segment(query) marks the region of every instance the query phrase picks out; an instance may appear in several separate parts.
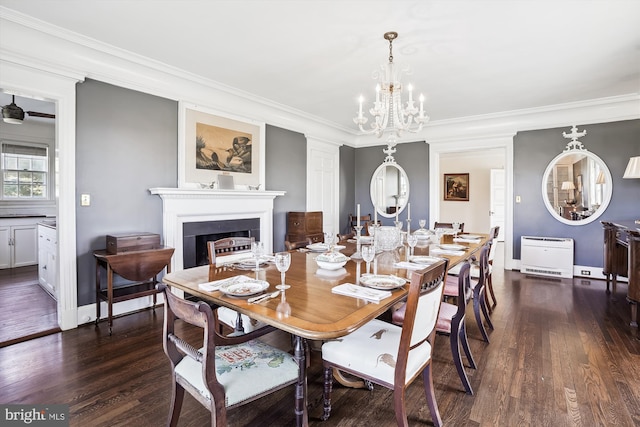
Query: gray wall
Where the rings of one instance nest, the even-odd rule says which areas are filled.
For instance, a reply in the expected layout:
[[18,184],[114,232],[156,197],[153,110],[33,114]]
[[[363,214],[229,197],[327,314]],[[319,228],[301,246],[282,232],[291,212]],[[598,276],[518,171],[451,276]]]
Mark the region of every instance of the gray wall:
[[514,205],[514,259],[520,259],[520,237],[526,235],[573,238],[575,246],[574,264],[586,266],[601,267],[603,263],[603,233],[600,220],[608,221],[640,218],[640,179],[622,179],[629,157],[640,156],[640,120],[625,121],[578,126],[579,131],[586,130],[588,134],[580,138],[586,149],[600,157],[607,165],[613,177],[613,194],[609,207],[597,220],[587,225],[577,226],[566,225],[554,219],[544,206],[541,193],[542,177],[547,166],[552,159],[563,151],[568,140],[562,137],[562,132],[570,132],[568,127],[523,132],[519,132],[514,139],[514,195],[521,195],[522,202]]
[[[78,275],[78,302],[79,306],[95,303],[95,263],[91,251],[106,248],[105,238],[106,234],[141,231],[162,234],[162,203],[160,197],[149,194],[148,189],[154,187],[177,187],[177,128],[178,106],[177,102],[91,80],[77,85],[76,198],[76,227]],[[91,206],[80,207],[80,194],[91,194]]]
[[349,214],[354,213],[354,207],[356,203],[354,181],[355,183],[355,169],[356,149],[348,146],[341,146],[339,154],[340,158],[340,170],[339,185],[340,189],[339,200],[339,229],[340,233],[348,234],[350,225],[348,220]]
[[[429,145],[424,142],[397,144],[397,151],[394,155],[397,164],[403,168],[408,176],[410,187],[409,201],[411,205],[412,222],[411,229],[418,229],[418,219],[426,219],[428,224],[430,223],[429,214]],[[373,219],[374,211],[370,195],[370,180],[377,167],[383,162],[386,155],[383,151],[384,146],[356,148],[355,159],[355,187],[356,201],[352,206],[346,205],[346,213],[355,213],[355,205],[360,202],[362,215],[371,214]],[[377,219],[385,225],[393,225],[394,218],[385,218],[379,215]],[[404,229],[406,230],[407,209],[399,215],[400,220],[404,221]]]
[[306,211],[306,179],[307,171],[306,164],[307,148],[306,139],[303,134],[272,126],[266,125],[266,153],[265,160],[266,190],[286,191],[286,195],[275,199],[274,204],[273,245],[274,251],[283,251],[286,232],[286,212],[291,211]]

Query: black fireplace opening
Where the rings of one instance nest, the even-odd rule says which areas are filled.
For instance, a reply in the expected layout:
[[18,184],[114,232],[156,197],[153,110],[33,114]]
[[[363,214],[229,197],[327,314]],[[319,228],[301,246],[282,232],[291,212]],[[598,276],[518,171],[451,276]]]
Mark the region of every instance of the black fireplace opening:
[[208,264],[208,257],[207,242],[217,240],[228,237],[254,237],[256,241],[260,240],[260,218],[251,218],[249,219],[226,220],[183,223],[183,268],[189,268]]

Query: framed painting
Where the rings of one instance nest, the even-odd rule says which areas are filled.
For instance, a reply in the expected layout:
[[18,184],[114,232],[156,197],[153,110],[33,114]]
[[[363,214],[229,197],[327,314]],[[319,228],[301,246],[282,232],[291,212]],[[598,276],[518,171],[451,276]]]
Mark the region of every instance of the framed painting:
[[469,173],[461,173],[459,174],[444,174],[444,201],[469,201]]
[[230,115],[198,106],[181,102],[180,107],[178,164],[178,186],[189,188],[219,188],[218,176],[232,176],[235,190],[264,187],[265,173],[264,144],[265,126],[264,122],[259,122]]

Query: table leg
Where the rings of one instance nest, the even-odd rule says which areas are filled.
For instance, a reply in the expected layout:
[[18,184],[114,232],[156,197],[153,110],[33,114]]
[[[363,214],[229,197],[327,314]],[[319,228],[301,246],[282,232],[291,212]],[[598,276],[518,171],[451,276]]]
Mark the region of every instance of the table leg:
[[637,302],[634,301],[630,299],[628,299],[629,302],[631,306],[631,319],[630,326],[636,328],[638,328],[637,315]]
[[100,281],[100,263],[97,259],[96,262],[95,276],[96,290],[96,319],[95,321],[96,327],[99,323],[101,315],[100,304],[101,304],[100,291],[101,284]]
[[294,358],[298,364],[299,372],[298,381],[295,390],[295,405],[296,427],[308,427],[307,398],[307,388],[306,355],[306,348],[307,344],[305,339],[296,335],[295,337],[294,352]]
[[112,335],[113,317],[112,311],[113,303],[113,271],[107,262],[107,288],[108,310],[108,316],[109,334]]

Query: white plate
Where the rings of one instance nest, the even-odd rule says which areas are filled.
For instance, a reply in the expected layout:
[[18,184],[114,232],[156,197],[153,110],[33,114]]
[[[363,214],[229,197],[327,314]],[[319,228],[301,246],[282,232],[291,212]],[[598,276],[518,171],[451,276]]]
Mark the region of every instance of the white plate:
[[[235,266],[237,269],[244,270],[250,270],[255,269],[256,266],[255,259],[246,259],[238,262]],[[261,259],[259,265],[260,266],[264,266],[267,264],[266,260]]]
[[[324,243],[314,243],[309,245],[306,248],[314,252],[323,252],[328,250],[330,246]],[[337,250],[341,250],[346,248],[346,246],[340,245],[334,245],[334,249]]]
[[409,258],[412,263],[427,265],[430,265],[442,260],[443,259],[435,257],[427,256],[413,256]]
[[459,234],[458,236],[459,238],[468,239],[481,239],[482,237],[482,236],[471,234]]
[[469,247],[463,245],[455,244],[441,244],[438,246],[442,249],[447,250],[455,250],[453,251],[461,250],[465,250]]
[[388,290],[395,289],[404,285],[406,281],[400,277],[387,275],[363,275],[360,279],[360,283],[368,287],[376,289],[384,290]]
[[[247,280],[241,281],[234,281],[234,282],[222,285],[219,289],[224,294],[232,296],[247,296],[254,295],[268,289],[269,283],[265,281],[247,278]],[[240,277],[246,277],[245,275]]]

